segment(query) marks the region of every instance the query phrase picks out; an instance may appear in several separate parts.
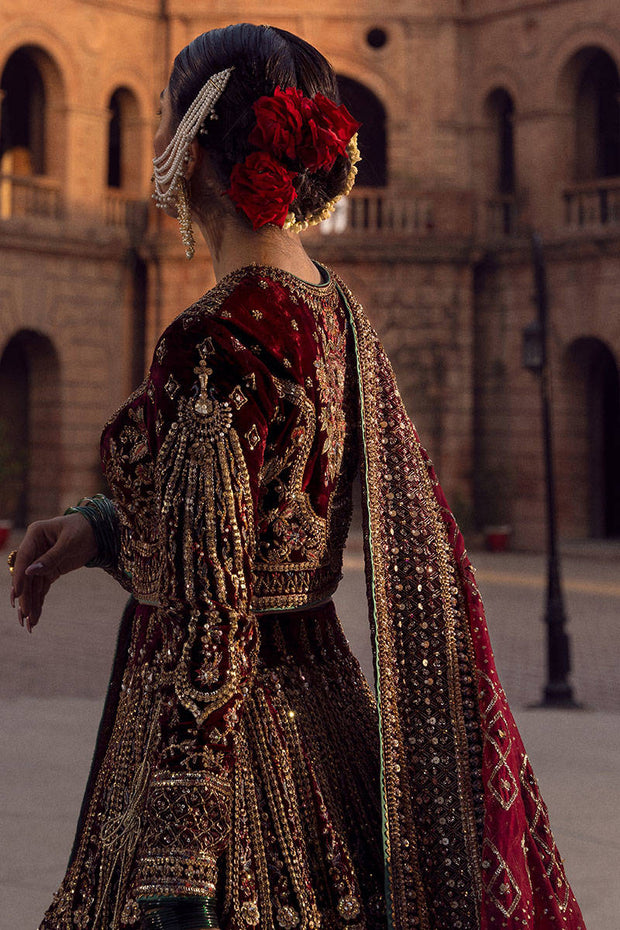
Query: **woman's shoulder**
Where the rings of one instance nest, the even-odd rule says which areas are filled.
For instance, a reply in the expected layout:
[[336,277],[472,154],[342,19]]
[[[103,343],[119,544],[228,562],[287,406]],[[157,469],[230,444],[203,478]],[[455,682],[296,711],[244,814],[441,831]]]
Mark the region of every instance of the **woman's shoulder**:
[[156,350],[156,356],[172,346],[189,348],[207,337],[224,346],[233,341],[238,348],[244,347],[257,353],[294,358],[306,343],[316,346],[316,328],[329,306],[337,307],[338,295],[333,276],[326,271],[324,281],[319,285],[310,284],[281,269],[263,265],[254,264],[239,269],[222,278],[218,283],[178,316],[163,333]]

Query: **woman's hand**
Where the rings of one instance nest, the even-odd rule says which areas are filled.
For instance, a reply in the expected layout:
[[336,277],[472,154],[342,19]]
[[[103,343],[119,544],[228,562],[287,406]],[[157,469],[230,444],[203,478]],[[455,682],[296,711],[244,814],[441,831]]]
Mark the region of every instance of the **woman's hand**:
[[14,564],[11,598],[12,607],[19,598],[18,619],[31,632],[40,618],[44,600],[51,586],[60,576],[83,566],[97,555],[97,546],[93,530],[88,520],[79,514],[71,514],[31,524],[17,552]]

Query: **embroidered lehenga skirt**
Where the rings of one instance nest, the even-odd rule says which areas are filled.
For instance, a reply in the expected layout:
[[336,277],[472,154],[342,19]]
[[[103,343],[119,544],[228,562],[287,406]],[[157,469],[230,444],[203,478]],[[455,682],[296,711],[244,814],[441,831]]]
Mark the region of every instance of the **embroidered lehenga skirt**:
[[[274,926],[292,929],[298,925],[298,892],[291,887],[294,880],[314,898],[322,930],[333,930],[343,927],[385,930],[379,777],[378,727],[375,701],[356,658],[352,655],[331,601],[325,606],[297,613],[270,614],[260,617],[261,643],[257,677],[243,715],[242,727],[247,737],[248,757],[245,761],[254,787],[266,857],[263,880],[271,885]],[[270,918],[265,915],[264,927],[271,926]]]
[[[332,601],[312,609],[259,615],[260,645],[255,676],[237,727],[232,830],[220,862],[216,895],[222,930],[259,926],[261,930],[291,930],[299,926],[324,930],[385,930],[377,713],[375,699],[343,633]],[[45,930],[99,926],[133,926],[139,914],[128,892],[135,845],[122,840],[145,831],[131,810],[140,805],[137,771],[149,754],[149,731],[160,712],[161,694],[137,683],[152,678],[160,655],[168,650],[153,608],[130,604],[123,619],[90,782],[86,792],[70,869],[42,925]],[[184,850],[212,844],[220,816],[221,798],[212,796],[203,780],[193,781],[191,774],[164,786],[151,809],[144,839],[153,857],[183,860]],[[128,849],[128,855],[108,854],[113,849]],[[100,876],[108,875],[104,888]]]

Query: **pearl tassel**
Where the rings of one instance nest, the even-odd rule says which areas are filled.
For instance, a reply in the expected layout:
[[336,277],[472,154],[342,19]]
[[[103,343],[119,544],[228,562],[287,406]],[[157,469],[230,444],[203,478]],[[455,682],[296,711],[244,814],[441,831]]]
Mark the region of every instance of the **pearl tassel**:
[[162,208],[173,205],[177,197],[176,190],[189,156],[189,145],[200,131],[206,131],[206,126],[201,130],[201,125],[207,117],[216,118],[213,111],[215,106],[225,89],[233,69],[232,66],[212,76],[201,89],[181,120],[173,137],[163,153],[153,159],[155,191],[152,195],[158,207]]

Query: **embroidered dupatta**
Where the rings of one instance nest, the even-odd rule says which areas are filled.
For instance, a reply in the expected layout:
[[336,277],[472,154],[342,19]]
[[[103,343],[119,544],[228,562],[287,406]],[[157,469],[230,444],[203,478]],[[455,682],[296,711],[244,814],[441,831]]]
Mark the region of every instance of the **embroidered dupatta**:
[[388,930],[488,930],[501,927],[511,930],[584,930],[583,919],[566,877],[549,825],[548,814],[497,675],[481,600],[461,535],[446,502],[431,463],[404,408],[389,361],[362,309],[341,281],[337,281],[354,331],[360,406],[365,560],[380,719],[382,812]]

